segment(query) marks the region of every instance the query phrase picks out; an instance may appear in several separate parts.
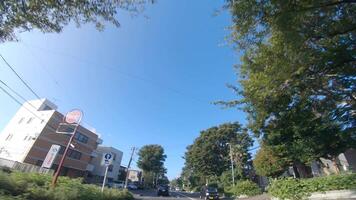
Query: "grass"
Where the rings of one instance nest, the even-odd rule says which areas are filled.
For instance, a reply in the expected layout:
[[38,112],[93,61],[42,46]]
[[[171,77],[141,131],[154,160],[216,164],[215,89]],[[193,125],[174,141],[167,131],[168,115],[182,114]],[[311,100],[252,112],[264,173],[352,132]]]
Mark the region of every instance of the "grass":
[[100,187],[94,185],[84,184],[82,183],[82,179],[71,179],[67,177],[59,177],[57,186],[53,189],[50,185],[52,177],[47,175],[33,173],[11,172],[6,172],[0,171],[0,199],[3,200],[70,200],[129,200],[133,199],[132,194],[126,190],[110,189],[105,189],[103,193],[101,192]]

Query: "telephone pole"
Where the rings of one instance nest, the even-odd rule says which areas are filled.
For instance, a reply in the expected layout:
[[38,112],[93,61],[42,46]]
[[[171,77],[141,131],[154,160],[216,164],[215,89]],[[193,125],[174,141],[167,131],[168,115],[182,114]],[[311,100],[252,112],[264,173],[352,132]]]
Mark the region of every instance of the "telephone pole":
[[134,153],[136,149],[135,147],[132,147],[132,151],[131,155],[127,168],[126,173],[125,184],[124,188],[128,188],[127,187],[128,180],[129,170],[133,157]]
[[225,143],[228,145],[229,145],[230,152],[230,156],[231,166],[232,178],[233,186],[235,186],[235,182],[234,171],[234,166],[233,161],[232,148],[230,143]]

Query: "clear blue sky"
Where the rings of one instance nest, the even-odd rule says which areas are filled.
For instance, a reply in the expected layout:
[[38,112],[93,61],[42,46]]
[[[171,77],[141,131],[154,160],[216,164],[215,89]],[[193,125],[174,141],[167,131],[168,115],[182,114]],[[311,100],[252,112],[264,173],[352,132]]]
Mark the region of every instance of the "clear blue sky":
[[[178,176],[184,163],[183,157],[186,147],[199,135],[199,131],[226,122],[238,121],[245,124],[245,114],[236,110],[225,110],[210,103],[222,99],[235,99],[234,93],[226,88],[226,84],[237,82],[233,65],[239,62],[239,55],[230,47],[225,45],[224,39],[229,33],[226,27],[230,25],[230,15],[226,12],[214,17],[214,11],[220,9],[224,1],[208,0],[181,0],[171,1],[160,1],[147,9],[145,13],[148,17],[141,16],[133,18],[126,14],[120,14],[119,19],[122,26],[118,28],[108,26],[104,32],[97,32],[93,25],[85,25],[78,29],[73,25],[66,27],[61,34],[45,34],[35,31],[20,34],[20,42],[8,42],[0,45],[0,52],[30,84],[41,97],[45,97],[57,104],[62,113],[74,108],[81,108],[85,115],[83,120],[101,133],[105,145],[116,147],[124,152],[123,166],[127,164],[131,146],[140,147],[146,144],[161,144],[165,149],[167,156],[166,165],[170,179]],[[20,107],[0,91],[0,131]],[[6,82],[28,99],[35,99],[1,61],[0,63],[0,79]]]

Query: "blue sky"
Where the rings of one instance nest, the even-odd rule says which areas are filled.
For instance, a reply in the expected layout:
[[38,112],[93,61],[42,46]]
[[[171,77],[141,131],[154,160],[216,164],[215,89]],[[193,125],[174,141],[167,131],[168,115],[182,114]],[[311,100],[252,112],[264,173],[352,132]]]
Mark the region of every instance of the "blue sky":
[[[239,55],[226,45],[224,39],[229,33],[226,28],[231,24],[228,12],[213,17],[215,10],[221,9],[224,1],[202,0],[192,1],[188,0],[160,1],[147,9],[143,16],[132,17],[124,13],[117,16],[122,26],[118,29],[109,25],[103,32],[97,32],[92,24],[77,28],[73,25],[67,26],[61,34],[46,34],[36,31],[20,33],[20,42],[8,42],[0,45],[0,52],[14,67],[41,97],[45,97],[56,103],[62,113],[74,108],[81,108],[84,112],[84,121],[97,129],[101,134],[105,145],[116,147],[124,152],[123,166],[127,164],[131,146],[140,147],[146,144],[161,144],[165,149],[167,156],[166,165],[170,179],[178,176],[184,163],[183,157],[186,147],[199,135],[199,131],[226,122],[238,121],[245,124],[245,113],[232,109],[223,109],[210,103],[217,100],[235,98],[234,93],[225,87],[227,83],[236,83],[236,77],[232,66],[239,62]],[[0,131],[20,107],[3,93],[0,92]],[[0,62],[0,78],[29,99],[35,98],[8,69],[3,62]]]

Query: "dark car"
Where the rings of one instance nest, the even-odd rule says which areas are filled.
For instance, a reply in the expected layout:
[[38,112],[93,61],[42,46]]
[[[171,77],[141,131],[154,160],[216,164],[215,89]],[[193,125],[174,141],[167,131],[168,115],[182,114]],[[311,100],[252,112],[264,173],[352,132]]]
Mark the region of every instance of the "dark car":
[[200,198],[202,199],[204,198],[206,200],[210,199],[217,200],[219,199],[219,196],[217,188],[211,187],[203,187],[200,193]]
[[165,185],[166,186],[159,186],[157,190],[157,196],[169,196],[169,187]]

